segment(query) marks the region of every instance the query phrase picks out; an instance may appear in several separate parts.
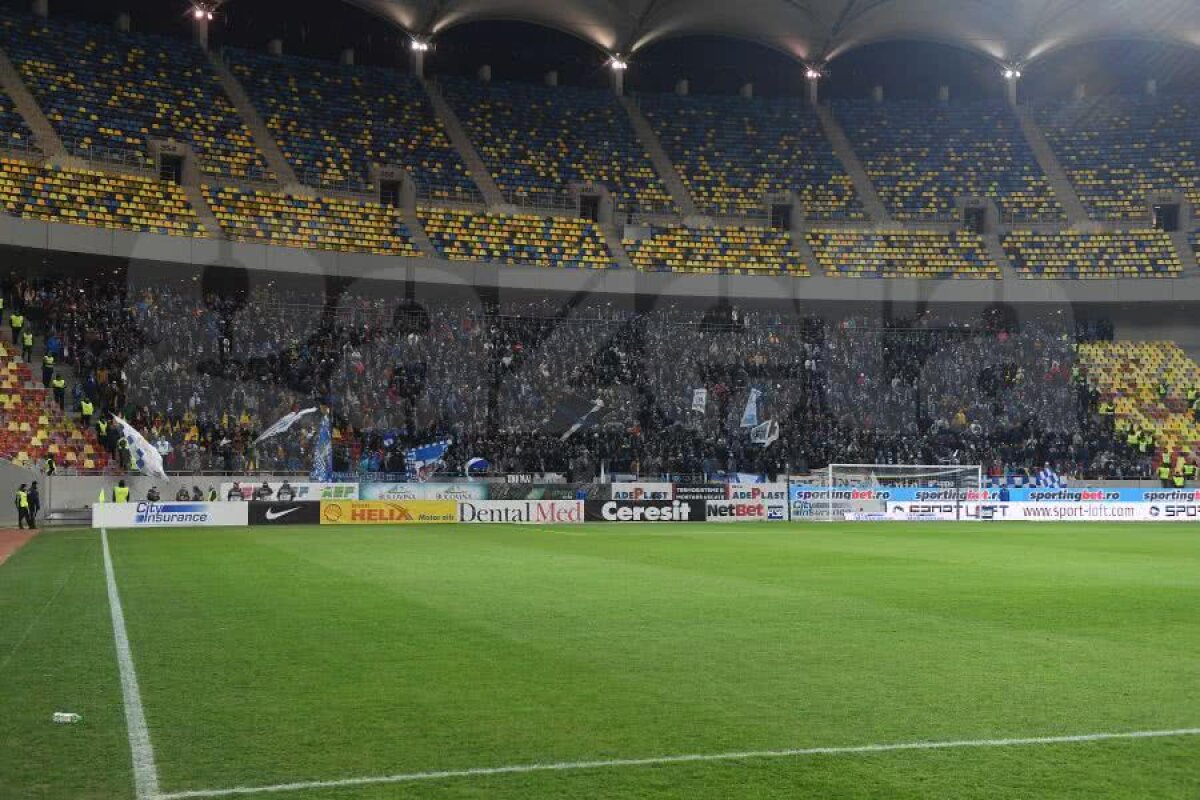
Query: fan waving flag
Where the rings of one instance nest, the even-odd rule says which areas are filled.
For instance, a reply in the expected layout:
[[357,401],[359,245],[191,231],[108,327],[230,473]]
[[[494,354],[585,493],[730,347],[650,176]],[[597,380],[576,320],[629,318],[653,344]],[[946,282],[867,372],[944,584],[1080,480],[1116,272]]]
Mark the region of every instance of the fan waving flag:
[[411,478],[420,481],[426,481],[444,462],[445,454],[452,444],[452,440],[448,439],[410,449],[406,453],[406,465]]
[[317,435],[313,453],[313,461],[310,476],[311,481],[317,483],[327,483],[332,480],[333,464],[332,441],[332,434],[330,418],[327,414],[322,419],[321,425]]
[[287,414],[269,427],[253,442],[253,445],[257,445],[269,438],[278,435],[287,431],[297,422],[306,415],[314,413],[318,410],[316,407],[309,408]]
[[759,426],[758,402],[762,395],[762,391],[754,387],[750,393],[742,417],[740,427],[745,428],[754,428]]
[[160,452],[145,439],[142,435],[120,416],[114,415],[114,419],[127,446],[130,454],[132,466],[143,474],[164,480],[168,480]]
[[480,457],[473,457],[466,462],[466,471],[468,475],[472,473],[485,473],[490,467],[490,463],[487,459]]

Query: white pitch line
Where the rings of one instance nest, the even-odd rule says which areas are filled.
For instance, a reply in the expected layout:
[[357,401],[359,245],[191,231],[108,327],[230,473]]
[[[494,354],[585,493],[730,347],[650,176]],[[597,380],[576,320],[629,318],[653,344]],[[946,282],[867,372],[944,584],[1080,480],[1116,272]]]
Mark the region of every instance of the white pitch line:
[[119,597],[106,529],[101,528],[101,537],[107,586],[123,700],[132,760],[135,793],[137,800],[153,800],[160,796],[158,773],[142,702],[137,676],[129,643],[125,621]]
[[932,741],[868,745],[683,755],[620,759],[531,764],[397,774],[393,775],[278,784],[265,786],[191,790],[161,794],[154,800],[186,800],[365,786],[436,781],[454,779],[548,772],[561,772],[698,763],[794,758],[810,756],[871,754],[904,751],[1010,747],[1194,736],[1200,736],[1200,728],[1183,729],[981,740]]

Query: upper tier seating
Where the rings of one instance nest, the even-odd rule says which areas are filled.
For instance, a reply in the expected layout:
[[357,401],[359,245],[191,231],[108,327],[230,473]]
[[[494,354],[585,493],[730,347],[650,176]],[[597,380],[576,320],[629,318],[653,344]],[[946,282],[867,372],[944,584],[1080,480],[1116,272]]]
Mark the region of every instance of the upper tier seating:
[[[1118,342],[1081,343],[1078,347],[1079,362],[1086,371],[1086,380],[1100,395],[1102,400],[1113,403],[1119,429],[1123,419],[1127,427],[1153,432],[1159,456],[1168,458],[1172,467],[1179,454],[1194,458],[1200,439],[1200,427],[1187,403],[1187,390],[1200,387],[1200,367],[1173,342]],[[1167,387],[1166,396],[1160,394],[1160,385]]]
[[1200,97],[1161,98],[1106,96],[1036,107],[1034,114],[1083,202],[1093,217],[1117,220],[1148,220],[1148,196],[1156,191],[1183,192],[1194,206],[1200,202]]
[[70,469],[103,469],[107,463],[107,456],[97,441],[93,431],[81,429],[74,418],[68,417],[53,401],[49,390],[33,384],[34,377],[30,366],[21,360],[13,347],[6,343],[0,345],[0,457],[21,466],[41,467],[47,457],[53,457],[58,466]]
[[233,239],[289,247],[410,256],[420,255],[394,209],[379,204],[333,198],[308,198],[281,193],[224,188],[218,189],[205,186],[204,192],[213,213],[226,233]]
[[81,155],[109,149],[128,152],[131,157],[150,165],[148,139],[174,139],[191,145],[205,173],[236,177],[271,177],[246,125],[241,121],[202,50],[190,43],[163,36],[126,34],[107,27],[44,20],[0,9],[0,43],[68,149]]
[[1001,277],[998,267],[987,256],[983,242],[979,235],[962,231],[949,233],[923,230],[907,231],[900,230],[882,231],[814,230],[807,235],[819,263],[830,277],[868,278],[975,279],[995,279]]
[[419,81],[412,75],[385,68],[341,65],[305,58],[263,55],[231,48],[224,53],[226,59],[302,182],[361,190],[372,186],[371,164],[391,164],[406,167],[424,197],[472,199],[477,192],[458,153],[454,150]]
[[723,215],[763,215],[766,196],[797,192],[809,216],[819,218],[863,218],[864,213],[849,176],[836,158],[817,117],[802,99],[748,99],[737,97],[683,97],[659,94],[643,96],[641,106],[701,212]]
[[15,216],[44,221],[183,236],[203,236],[204,232],[196,215],[178,186],[136,176],[119,176],[92,170],[42,168],[14,159],[0,156],[0,202],[7,213]]
[[956,197],[985,196],[995,200],[1003,218],[1027,221],[1055,221],[1064,218],[1062,210],[1036,160],[1011,109],[1001,104],[944,105],[920,102],[894,102],[852,101],[835,104],[836,113],[846,134],[881,197],[896,219],[912,220],[953,217]]
[[577,218],[548,218],[530,215],[486,214],[455,209],[422,208],[418,211],[423,227],[439,252],[448,259],[458,261],[468,260],[553,267],[603,269],[615,266],[596,225]]
[[640,270],[700,273],[760,274],[786,274],[808,277],[809,271],[793,244],[789,232],[762,228],[689,228],[677,227],[654,228],[650,237],[635,241],[626,241],[625,245],[635,266]]
[[25,121],[16,110],[12,100],[7,93],[0,91],[0,146],[13,146],[23,149],[29,149],[34,143],[34,138],[31,131]]
[[561,193],[575,183],[599,183],[609,188],[620,211],[660,212],[674,210],[671,198],[634,131],[628,115],[610,91],[568,87],[544,87],[506,82],[487,84],[474,80],[444,79],[442,88],[498,185],[514,202],[537,202],[538,194]]
[[1172,245],[1169,235],[1159,231],[1099,232],[1066,231],[1051,233],[1014,231],[1003,239],[1005,251],[1023,277],[1040,278],[1160,278],[1178,277],[1182,270],[1182,264]]

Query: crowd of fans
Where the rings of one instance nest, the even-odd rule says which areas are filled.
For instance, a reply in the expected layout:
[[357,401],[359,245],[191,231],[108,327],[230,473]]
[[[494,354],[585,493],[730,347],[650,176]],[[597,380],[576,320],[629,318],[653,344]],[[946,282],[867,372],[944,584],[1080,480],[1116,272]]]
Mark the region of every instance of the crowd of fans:
[[[544,299],[417,302],[403,298],[403,289],[369,286],[305,291],[272,285],[218,296],[193,280],[138,286],[111,280],[62,278],[10,283],[5,296],[20,306],[75,375],[69,407],[88,397],[97,406],[96,421],[119,412],[164,452],[168,470],[240,473],[257,470],[308,471],[315,414],[304,427],[254,448],[256,434],[290,410],[317,405],[328,408],[334,429],[336,471],[401,472],[407,448],[445,438],[454,440],[444,469],[460,473],[467,458],[481,457],[503,472],[565,472],[582,481],[600,473],[800,472],[832,463],[981,463],[992,473],[1052,465],[1063,475],[1111,478],[1150,475],[1152,454],[1139,453],[1113,433],[1113,419],[1102,415],[1075,362],[1076,341],[1111,338],[1111,325],[1052,317],[1017,321],[999,309],[965,321],[928,313],[901,320],[805,317],[777,311],[695,310],[666,305],[639,311],[594,298],[570,304]],[[752,391],[758,389],[757,418],[779,422],[779,440],[767,447],[753,443],[742,418]]]

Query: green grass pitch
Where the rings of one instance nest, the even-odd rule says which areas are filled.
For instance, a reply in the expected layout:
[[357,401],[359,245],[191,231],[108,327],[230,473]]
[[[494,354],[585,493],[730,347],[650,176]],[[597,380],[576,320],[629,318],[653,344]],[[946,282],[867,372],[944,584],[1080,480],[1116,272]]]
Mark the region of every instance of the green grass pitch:
[[[582,526],[557,529],[492,526],[210,529],[109,532],[109,542],[163,794],[513,765],[876,744],[1059,736],[1200,728],[1200,533],[1195,526],[884,524]],[[542,798],[956,798],[1200,798],[1200,735],[1150,739],[822,755],[447,777],[410,783],[316,788],[240,797],[303,800],[538,800]],[[98,532],[43,533],[0,568],[0,798],[16,800],[126,800],[134,797],[129,744]],[[51,724],[58,709],[83,714],[79,725]]]

